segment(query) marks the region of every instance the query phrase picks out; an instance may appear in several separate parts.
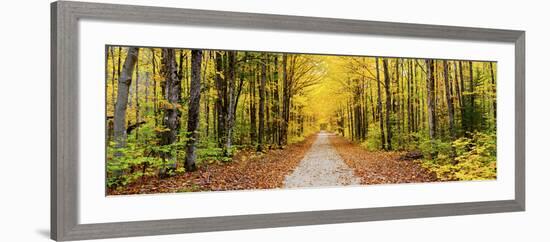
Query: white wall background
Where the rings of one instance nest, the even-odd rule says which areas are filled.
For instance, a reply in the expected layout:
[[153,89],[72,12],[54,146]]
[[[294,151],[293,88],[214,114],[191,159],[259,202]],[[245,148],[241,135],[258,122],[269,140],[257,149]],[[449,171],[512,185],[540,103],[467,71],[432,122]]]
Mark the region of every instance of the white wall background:
[[[547,107],[550,85],[547,56],[550,52],[550,32],[546,22],[550,21],[547,7],[542,0],[537,3],[525,1],[479,1],[463,0],[450,2],[421,0],[413,1],[364,1],[340,0],[323,3],[313,0],[234,0],[230,1],[218,0],[161,0],[104,0],[99,2],[108,2],[171,6],[190,8],[342,18],[480,27],[518,29],[527,30],[527,212],[423,219],[266,229],[107,240],[112,241],[221,241],[395,241],[548,241],[548,218],[550,214],[550,194],[546,177],[550,170],[550,160],[548,156],[548,124],[550,113]],[[0,241],[47,241],[49,236],[49,40],[49,1],[37,0],[5,1],[0,11],[1,24],[0,91],[0,185],[1,189],[0,210],[1,233]]]

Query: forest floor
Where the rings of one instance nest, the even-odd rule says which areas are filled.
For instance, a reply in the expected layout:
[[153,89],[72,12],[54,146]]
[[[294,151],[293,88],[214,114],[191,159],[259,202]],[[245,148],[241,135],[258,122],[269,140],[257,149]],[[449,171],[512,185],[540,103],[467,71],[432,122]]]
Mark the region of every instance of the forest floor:
[[331,186],[354,185],[360,184],[360,179],[354,175],[353,171],[344,161],[331,145],[329,139],[332,134],[325,132],[320,132],[317,136],[316,140],[311,147],[294,172],[286,177],[284,183],[284,188],[311,187]]
[[274,149],[259,153],[251,149],[240,150],[234,157],[231,162],[221,162],[199,166],[197,171],[184,173],[160,180],[157,176],[146,177],[126,186],[108,190],[108,195],[168,193],[183,192],[240,190],[309,187],[316,187],[397,183],[409,183],[432,182],[437,181],[436,175],[421,166],[419,160],[409,160],[401,159],[406,152],[390,151],[369,151],[357,144],[352,142],[341,136],[326,132],[321,132],[307,138],[301,142],[289,145],[283,149]]
[[401,159],[406,152],[390,151],[369,151],[357,144],[353,143],[346,139],[340,136],[332,135],[330,141],[332,145],[348,166],[354,170],[354,174],[361,178],[361,184],[376,184],[399,183],[410,183],[433,182],[437,181],[437,176],[420,165],[420,160],[411,160]]
[[233,158],[231,162],[222,162],[199,166],[197,171],[193,172],[188,172],[160,180],[157,176],[146,177],[126,186],[108,190],[108,195],[152,194],[157,193],[191,192],[198,191],[217,191],[279,188],[283,187],[283,183],[286,176],[291,173],[296,168],[316,139],[316,134],[308,137],[303,141],[286,146],[284,149],[276,149],[266,150],[265,153],[259,153],[252,149],[240,150]]

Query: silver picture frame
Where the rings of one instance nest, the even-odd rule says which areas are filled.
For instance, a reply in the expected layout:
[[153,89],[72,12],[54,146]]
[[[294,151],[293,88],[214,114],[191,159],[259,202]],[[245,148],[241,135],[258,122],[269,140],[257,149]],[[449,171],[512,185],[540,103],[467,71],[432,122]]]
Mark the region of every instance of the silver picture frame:
[[[293,226],[432,217],[521,211],[525,210],[525,31],[400,23],[339,19],[198,10],[158,7],[59,1],[51,4],[51,238],[59,241],[170,234]],[[515,199],[508,200],[371,208],[247,215],[173,219],[163,220],[88,224],[78,223],[78,167],[79,163],[78,152],[79,133],[78,128],[79,107],[78,52],[78,22],[83,19],[141,23],[156,23],[178,25],[227,27],[249,29],[264,29],[303,32],[410,37],[420,38],[510,43],[515,45],[515,110]]]

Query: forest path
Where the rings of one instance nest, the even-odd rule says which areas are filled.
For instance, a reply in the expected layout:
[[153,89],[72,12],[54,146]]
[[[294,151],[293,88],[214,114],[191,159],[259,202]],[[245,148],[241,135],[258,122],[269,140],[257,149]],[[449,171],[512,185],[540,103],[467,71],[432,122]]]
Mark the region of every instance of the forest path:
[[354,175],[353,171],[344,161],[331,144],[329,137],[333,134],[326,132],[319,132],[315,141],[304,157],[296,168],[291,174],[286,176],[284,182],[284,188],[310,187],[331,186],[354,185],[360,184],[360,179]]

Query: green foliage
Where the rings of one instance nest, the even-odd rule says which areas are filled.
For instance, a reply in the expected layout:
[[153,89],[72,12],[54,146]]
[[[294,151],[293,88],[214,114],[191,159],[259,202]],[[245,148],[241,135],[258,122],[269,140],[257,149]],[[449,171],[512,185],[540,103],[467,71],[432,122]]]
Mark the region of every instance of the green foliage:
[[[207,146],[202,146],[197,149],[197,162],[196,160],[197,165],[204,164],[204,163],[211,164],[218,161],[226,162],[231,161],[231,157],[229,157],[225,156],[222,148],[217,147],[217,143],[212,143],[208,142],[210,143],[204,144],[202,144]],[[231,153],[234,153],[236,149],[237,148],[233,146],[231,149]]]
[[[116,148],[115,143],[111,142],[107,148],[107,179],[106,183],[109,188],[115,188],[121,186],[125,186],[128,184],[136,181],[144,176],[155,176],[160,169],[165,169],[168,167],[176,167],[176,170],[168,169],[168,175],[172,175],[185,172],[184,168],[180,167],[175,164],[178,160],[183,160],[185,156],[186,133],[182,131],[177,142],[167,145],[159,145],[154,130],[150,125],[146,124],[140,131],[140,140],[147,140],[147,142],[137,142],[134,136],[129,136],[126,147],[120,148]],[[175,159],[164,159],[161,157],[175,157]]]
[[135,181],[143,176],[149,175],[153,175],[154,173],[150,168],[160,167],[162,160],[157,157],[153,157],[143,156],[146,150],[131,143],[125,148],[113,148],[114,144],[109,146],[107,149],[107,156],[108,160],[107,167],[107,186],[110,187],[124,186]]
[[464,137],[457,139],[452,142],[446,142],[439,140],[429,141],[425,141],[419,146],[426,158],[423,162],[423,165],[437,174],[438,178],[445,180],[479,180],[496,179],[496,133],[491,133],[476,132]]
[[360,145],[364,148],[370,151],[376,151],[381,149],[380,130],[376,128],[372,128],[368,130],[369,134],[369,137],[363,142]]

